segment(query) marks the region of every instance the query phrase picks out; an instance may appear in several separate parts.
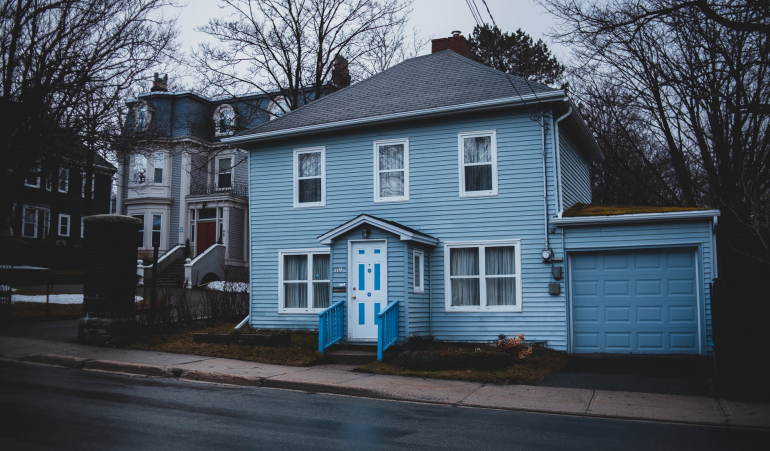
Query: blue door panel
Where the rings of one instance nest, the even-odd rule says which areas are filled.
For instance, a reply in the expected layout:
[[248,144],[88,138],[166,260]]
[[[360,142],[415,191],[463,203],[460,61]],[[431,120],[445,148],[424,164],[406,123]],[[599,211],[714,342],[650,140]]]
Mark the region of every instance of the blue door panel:
[[699,342],[698,327],[697,286],[695,266],[695,251],[687,250],[628,251],[576,254],[572,255],[571,274],[573,351],[577,353],[654,353],[661,354],[698,353]]

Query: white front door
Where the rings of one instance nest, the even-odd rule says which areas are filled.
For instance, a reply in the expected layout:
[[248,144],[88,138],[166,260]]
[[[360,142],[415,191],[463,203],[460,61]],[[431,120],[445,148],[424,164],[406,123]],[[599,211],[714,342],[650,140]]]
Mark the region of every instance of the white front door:
[[387,306],[387,270],[386,241],[367,241],[365,242],[351,242],[351,256],[349,264],[349,284],[350,290],[348,327],[350,340],[377,340],[377,325],[376,320],[377,314]]

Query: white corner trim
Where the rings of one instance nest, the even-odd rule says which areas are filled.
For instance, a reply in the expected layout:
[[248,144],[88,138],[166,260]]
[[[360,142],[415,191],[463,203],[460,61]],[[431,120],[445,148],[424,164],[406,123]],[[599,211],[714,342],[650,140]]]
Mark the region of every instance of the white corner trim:
[[712,209],[710,210],[688,211],[661,213],[651,213],[629,214],[605,216],[597,216],[552,218],[551,223],[557,226],[568,226],[613,223],[648,222],[656,222],[682,220],[705,219],[712,219],[720,216],[719,210]]

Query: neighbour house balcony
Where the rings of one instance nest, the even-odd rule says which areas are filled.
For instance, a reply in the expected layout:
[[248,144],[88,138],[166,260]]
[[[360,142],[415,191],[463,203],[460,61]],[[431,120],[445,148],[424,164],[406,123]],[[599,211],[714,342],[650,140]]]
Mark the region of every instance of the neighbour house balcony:
[[226,195],[242,197],[248,197],[248,189],[246,185],[233,183],[228,186],[217,186],[217,184],[191,184],[190,189],[190,196],[217,195]]

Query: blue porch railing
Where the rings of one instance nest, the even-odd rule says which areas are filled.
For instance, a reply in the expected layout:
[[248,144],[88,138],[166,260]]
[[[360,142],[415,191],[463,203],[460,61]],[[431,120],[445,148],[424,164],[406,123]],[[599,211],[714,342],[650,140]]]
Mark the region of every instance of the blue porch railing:
[[340,300],[318,314],[319,318],[319,352],[323,354],[326,349],[343,338],[344,314],[344,300]]
[[384,310],[378,313],[377,318],[378,333],[377,350],[377,360],[382,362],[384,351],[397,341],[399,334],[399,301],[396,300],[385,308]]

